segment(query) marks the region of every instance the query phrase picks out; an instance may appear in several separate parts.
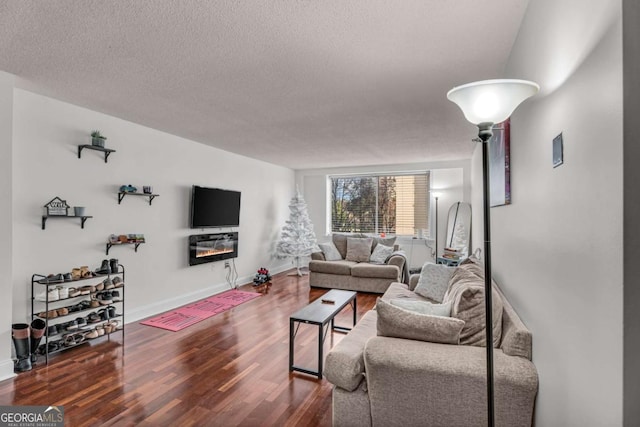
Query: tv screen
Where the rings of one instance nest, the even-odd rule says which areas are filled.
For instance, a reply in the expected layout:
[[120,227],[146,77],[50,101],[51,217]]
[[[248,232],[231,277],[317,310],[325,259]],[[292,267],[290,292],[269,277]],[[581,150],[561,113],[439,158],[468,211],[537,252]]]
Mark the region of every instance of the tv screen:
[[240,199],[241,193],[237,191],[225,190],[221,189],[196,186],[194,185],[192,190],[191,209],[191,228],[222,227],[228,227],[239,226],[240,210]]

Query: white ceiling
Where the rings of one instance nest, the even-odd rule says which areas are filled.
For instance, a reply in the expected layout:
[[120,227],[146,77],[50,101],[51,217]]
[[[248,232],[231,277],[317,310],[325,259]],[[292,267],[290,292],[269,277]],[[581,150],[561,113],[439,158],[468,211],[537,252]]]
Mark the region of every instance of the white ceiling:
[[445,99],[448,88],[475,80],[501,76],[529,0],[210,0],[165,0],[143,1],[88,0],[0,1],[0,69],[18,76],[20,87],[246,156],[297,169],[468,159],[472,153],[474,132],[455,105]]

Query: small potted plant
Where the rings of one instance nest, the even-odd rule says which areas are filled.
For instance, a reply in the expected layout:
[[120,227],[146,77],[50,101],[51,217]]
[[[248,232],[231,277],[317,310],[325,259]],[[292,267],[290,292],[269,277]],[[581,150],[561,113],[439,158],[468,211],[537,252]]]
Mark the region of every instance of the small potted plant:
[[91,133],[92,141],[92,145],[104,148],[105,147],[105,143],[106,137],[102,136],[100,132],[101,131],[95,130]]

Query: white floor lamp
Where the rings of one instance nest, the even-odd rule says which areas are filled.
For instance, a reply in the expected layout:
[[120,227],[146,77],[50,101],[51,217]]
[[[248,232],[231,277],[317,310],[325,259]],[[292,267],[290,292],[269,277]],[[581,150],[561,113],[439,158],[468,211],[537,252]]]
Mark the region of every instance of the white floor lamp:
[[483,201],[484,223],[484,257],[486,338],[488,418],[488,426],[493,427],[495,422],[494,409],[493,352],[492,316],[491,259],[489,196],[489,181],[488,142],[492,135],[492,128],[494,124],[500,123],[509,118],[519,104],[539,91],[539,87],[536,83],[522,80],[504,79],[500,80],[487,80],[470,83],[451,89],[447,94],[447,98],[458,105],[468,121],[478,126],[479,131],[478,135],[482,142],[483,164]]

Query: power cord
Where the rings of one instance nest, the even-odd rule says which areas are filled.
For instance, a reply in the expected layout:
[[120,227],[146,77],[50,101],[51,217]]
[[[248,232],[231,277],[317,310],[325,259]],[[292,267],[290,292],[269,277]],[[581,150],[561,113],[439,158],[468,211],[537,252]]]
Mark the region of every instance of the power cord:
[[237,289],[237,282],[238,276],[237,269],[235,263],[235,259],[231,259],[231,264],[229,261],[225,261],[225,269],[227,269],[226,278],[227,285],[232,289]]

